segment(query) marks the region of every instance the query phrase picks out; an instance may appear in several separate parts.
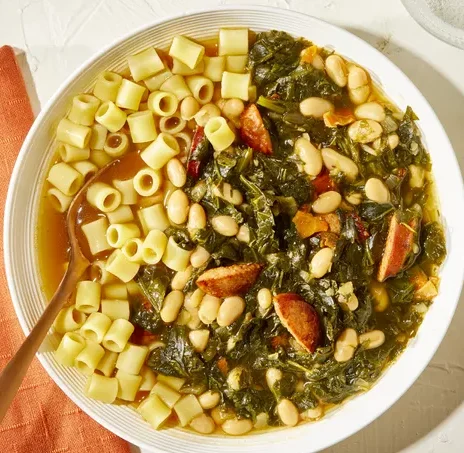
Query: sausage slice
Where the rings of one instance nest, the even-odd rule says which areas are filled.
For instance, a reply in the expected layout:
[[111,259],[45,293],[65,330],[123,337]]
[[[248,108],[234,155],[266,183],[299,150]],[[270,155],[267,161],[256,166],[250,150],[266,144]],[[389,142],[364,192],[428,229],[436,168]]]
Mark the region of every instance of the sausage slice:
[[201,290],[210,295],[221,298],[237,295],[244,293],[253,285],[262,269],[263,265],[256,263],[247,263],[245,264],[238,264],[210,269],[206,271],[197,279],[196,284]]
[[321,336],[320,322],[319,317],[316,311],[311,305],[307,303],[298,295],[294,293],[284,293],[276,296],[274,302],[274,308],[281,321],[284,326],[301,346],[310,352],[314,352],[319,344]]

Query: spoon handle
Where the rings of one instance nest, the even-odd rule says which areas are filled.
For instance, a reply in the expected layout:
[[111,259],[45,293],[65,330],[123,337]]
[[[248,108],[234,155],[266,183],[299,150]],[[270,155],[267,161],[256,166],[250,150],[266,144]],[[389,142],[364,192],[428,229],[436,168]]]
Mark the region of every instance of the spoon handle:
[[53,297],[38,321],[14,356],[3,370],[0,376],[0,423],[1,423],[33,359],[65,301],[70,297],[82,273],[79,265],[72,268],[70,266]]

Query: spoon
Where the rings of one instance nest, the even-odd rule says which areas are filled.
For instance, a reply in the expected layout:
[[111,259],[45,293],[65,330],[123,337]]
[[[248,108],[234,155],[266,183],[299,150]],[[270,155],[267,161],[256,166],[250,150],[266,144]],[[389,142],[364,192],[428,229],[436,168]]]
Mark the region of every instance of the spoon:
[[78,211],[84,199],[88,187],[115,165],[121,165],[138,156],[137,152],[130,152],[120,159],[112,161],[88,180],[75,196],[68,210],[66,221],[67,230],[70,246],[70,260],[67,270],[54,295],[34,327],[21,346],[0,375],[0,423],[1,423],[35,355],[62,307],[72,294],[79,280],[90,264],[89,260],[85,257],[81,250],[76,233]]

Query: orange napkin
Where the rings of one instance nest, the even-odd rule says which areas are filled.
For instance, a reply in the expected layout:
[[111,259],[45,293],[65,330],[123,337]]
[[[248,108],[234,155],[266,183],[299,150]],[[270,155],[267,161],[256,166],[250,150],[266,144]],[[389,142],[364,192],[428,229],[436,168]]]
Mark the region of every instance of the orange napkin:
[[[0,427],[0,452],[13,453],[130,453],[130,447],[126,442],[103,428],[81,411],[54,383],[41,366],[38,360],[34,359],[19,391]],[[3,231],[4,207],[9,178],[19,149],[33,121],[33,115],[22,76],[11,47],[5,46],[0,48],[0,211],[0,232]],[[0,323],[2,335],[0,342],[0,370],[4,368],[12,355],[18,349],[24,338],[11,303],[3,267],[0,268]],[[0,251],[3,257],[3,244],[0,238]]]

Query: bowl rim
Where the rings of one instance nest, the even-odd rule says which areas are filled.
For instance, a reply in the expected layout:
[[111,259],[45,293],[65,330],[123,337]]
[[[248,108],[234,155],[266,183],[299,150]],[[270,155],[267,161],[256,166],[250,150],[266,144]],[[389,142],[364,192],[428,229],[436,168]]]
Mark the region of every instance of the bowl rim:
[[[12,302],[20,325],[25,335],[29,334],[30,330],[21,309],[21,304],[15,286],[13,275],[13,255],[10,245],[10,232],[9,227],[14,204],[14,194],[19,182],[18,176],[33,138],[43,119],[69,85],[80,77],[86,68],[99,59],[107,52],[139,34],[145,31],[175,20],[188,16],[196,16],[207,13],[226,11],[266,11],[273,10],[291,17],[309,20],[318,23],[326,28],[335,30],[357,44],[370,47],[377,57],[390,65],[391,69],[401,76],[423,103],[446,143],[444,143],[451,151],[449,158],[450,163],[458,169],[459,191],[464,201],[464,186],[456,156],[445,130],[436,114],[424,96],[407,75],[382,53],[364,40],[343,28],[321,19],[302,12],[272,6],[232,4],[215,7],[203,8],[195,8],[176,14],[172,14],[161,19],[151,21],[123,35],[105,46],[77,67],[60,85],[56,92],[46,103],[35,120],[25,139],[15,162],[9,184],[5,207],[3,235],[4,251],[4,263],[7,282]],[[355,428],[345,429],[333,433],[333,437],[323,445],[324,449],[344,440],[359,431],[378,418],[395,403],[412,385],[427,366],[441,343],[448,329],[459,301],[459,295],[462,289],[464,276],[464,262],[461,268],[461,283],[455,287],[456,297],[446,319],[442,330],[420,365],[410,372],[409,376],[400,387],[395,389],[390,396],[387,403],[378,406],[358,423]],[[160,452],[165,451],[138,439],[127,432],[121,433],[90,407],[82,405],[72,394],[67,394],[67,386],[61,379],[60,375],[48,365],[45,355],[37,354],[37,358],[58,387],[82,410],[105,428],[131,443],[147,450]],[[411,348],[410,343],[406,349]]]

